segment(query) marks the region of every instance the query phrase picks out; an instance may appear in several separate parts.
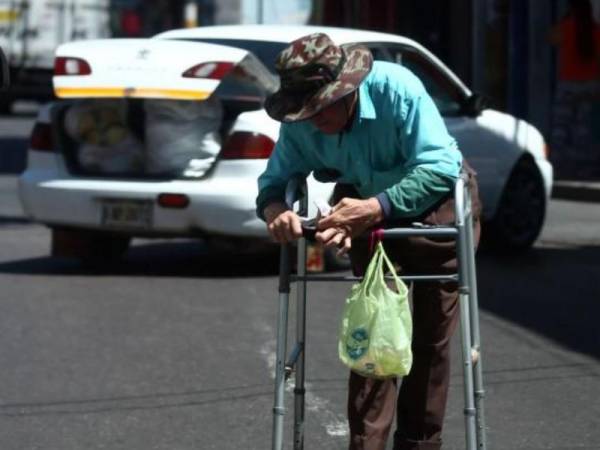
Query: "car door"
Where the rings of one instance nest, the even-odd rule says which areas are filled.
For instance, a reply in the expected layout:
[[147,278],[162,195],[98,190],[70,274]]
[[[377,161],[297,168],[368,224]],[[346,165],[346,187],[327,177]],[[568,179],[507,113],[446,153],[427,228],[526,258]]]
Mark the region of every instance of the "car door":
[[491,201],[484,203],[484,215],[492,214],[494,207],[488,211],[486,207],[495,205],[506,180],[506,175],[515,158],[502,151],[506,146],[504,139],[484,126],[481,120],[482,112],[469,105],[471,93],[454,80],[445,67],[418,48],[409,45],[393,43],[379,43],[370,46],[375,59],[390,61],[405,66],[420,78],[439,110],[451,135],[457,140],[460,149],[473,168],[478,172],[481,195]]

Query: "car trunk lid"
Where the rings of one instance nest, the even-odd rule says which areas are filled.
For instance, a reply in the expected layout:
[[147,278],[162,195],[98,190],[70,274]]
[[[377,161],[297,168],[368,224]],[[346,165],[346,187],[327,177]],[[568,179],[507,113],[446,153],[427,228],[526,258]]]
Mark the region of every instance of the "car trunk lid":
[[227,137],[228,130],[242,110],[260,109],[265,96],[277,88],[277,80],[254,55],[246,50],[220,45],[193,42],[140,39],[109,39],[65,44],[58,48],[54,86],[57,97],[76,101],[55,118],[55,126],[59,128],[59,147],[68,160],[69,172],[85,175],[179,178],[204,176],[218,159],[221,139]]
[[[115,98],[129,97],[186,100],[203,100],[208,98],[224,80],[231,78],[244,78],[244,83],[263,93],[277,89],[277,81],[254,55],[245,50],[227,46],[195,42],[145,39],[105,39],[70,43],[62,45],[57,49],[55,71],[53,82],[56,95],[60,98],[87,98],[92,97]],[[82,70],[84,62],[88,70]],[[211,72],[211,64],[215,66]]]

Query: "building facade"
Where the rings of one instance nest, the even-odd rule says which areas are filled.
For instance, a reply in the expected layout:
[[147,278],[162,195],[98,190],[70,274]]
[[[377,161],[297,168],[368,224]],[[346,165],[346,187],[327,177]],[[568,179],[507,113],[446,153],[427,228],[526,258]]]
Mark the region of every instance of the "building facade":
[[[405,35],[418,41],[436,54],[475,91],[482,93],[489,97],[493,107],[509,112],[532,123],[545,133],[549,132],[554,88],[556,83],[556,60],[555,49],[549,44],[548,37],[549,30],[560,18],[566,9],[567,0],[369,0],[314,0],[313,7],[312,23],[383,31]],[[593,0],[597,15],[600,15],[600,0]]]

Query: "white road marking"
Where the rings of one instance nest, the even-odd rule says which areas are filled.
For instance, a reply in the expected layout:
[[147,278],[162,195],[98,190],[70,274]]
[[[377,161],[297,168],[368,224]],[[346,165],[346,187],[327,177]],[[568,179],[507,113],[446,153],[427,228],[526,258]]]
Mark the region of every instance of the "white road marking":
[[[320,397],[312,392],[310,383],[305,383],[306,392],[305,396],[306,402],[306,409],[320,417],[319,422],[324,425],[326,433],[333,437],[346,437],[349,433],[346,418],[335,412],[327,399]],[[272,379],[274,379],[276,362],[276,342],[273,338],[263,344],[259,350],[259,352],[265,361]],[[294,380],[290,380],[286,385],[286,392],[293,392],[294,386]],[[271,327],[267,325],[262,325],[261,330],[273,335],[274,333]]]

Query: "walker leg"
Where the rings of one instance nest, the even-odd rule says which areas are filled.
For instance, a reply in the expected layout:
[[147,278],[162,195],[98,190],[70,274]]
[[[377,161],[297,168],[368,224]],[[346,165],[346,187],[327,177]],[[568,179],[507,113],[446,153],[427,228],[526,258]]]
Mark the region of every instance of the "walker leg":
[[469,293],[470,312],[471,314],[470,320],[472,333],[472,348],[478,355],[473,367],[474,383],[474,392],[476,413],[477,433],[477,441],[478,449],[483,450],[487,449],[484,407],[484,399],[485,395],[482,372],[483,372],[482,363],[479,320],[478,295],[473,236],[473,219],[472,214],[468,214],[466,224],[466,231],[468,255]]
[[276,356],[275,379],[275,389],[273,413],[273,423],[272,450],[282,450],[283,446],[283,431],[285,408],[284,410],[285,366],[285,360],[287,344],[288,313],[290,286],[290,269],[289,246],[286,244],[281,246],[280,261],[279,300],[279,310],[277,330]]
[[[306,318],[306,281],[298,281],[296,286],[297,290],[297,323],[296,327],[297,343],[300,352],[295,369],[295,385],[294,394],[295,402],[294,425],[294,450],[303,450],[304,444],[305,395],[305,340]],[[297,272],[300,277],[306,275],[306,239],[300,239],[298,243]]]
[[476,450],[476,435],[475,408],[473,394],[473,361],[472,357],[469,303],[469,291],[470,287],[468,279],[469,275],[468,256],[469,252],[465,221],[456,224],[459,232],[457,241],[458,253],[459,298],[461,329],[461,338],[463,362],[464,382],[464,407],[466,442],[466,450]]

